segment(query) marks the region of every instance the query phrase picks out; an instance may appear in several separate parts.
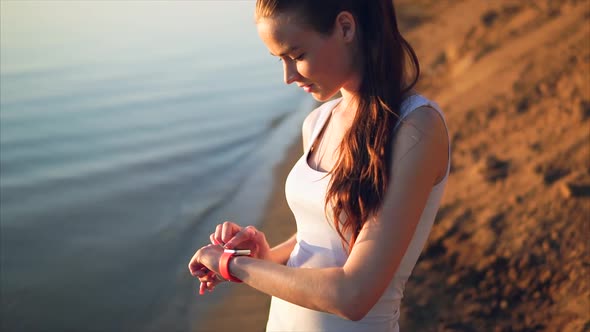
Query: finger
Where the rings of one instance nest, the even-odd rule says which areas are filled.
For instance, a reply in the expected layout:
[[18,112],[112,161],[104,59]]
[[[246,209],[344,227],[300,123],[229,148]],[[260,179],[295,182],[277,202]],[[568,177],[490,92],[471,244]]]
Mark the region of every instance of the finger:
[[216,286],[216,285],[220,283],[219,281],[213,280],[212,279],[208,281],[204,280],[201,280],[201,283],[200,291],[201,293],[201,289],[204,294],[207,290],[209,292],[213,291]]
[[210,271],[210,272],[205,275],[201,277],[199,277],[199,280],[204,283],[209,282],[216,281],[217,279],[216,275],[215,273]]
[[219,276],[216,272],[209,270],[207,270],[207,273],[200,277],[199,278],[200,281],[203,282],[215,281],[219,280],[223,280],[223,279],[219,277]]
[[213,278],[208,281],[207,282],[207,289],[209,289],[211,291],[219,284],[223,282],[224,280],[216,276],[213,277]]
[[238,246],[242,243],[249,240],[253,240],[256,236],[258,232],[254,226],[248,226],[244,228],[228,241],[226,243],[225,247],[228,248],[234,248]]
[[241,230],[241,227],[231,222],[227,221],[223,223],[222,228],[222,240],[223,244],[225,244],[237,233]]
[[215,233],[212,233],[210,236],[210,242],[215,245],[221,245],[221,243],[219,243],[215,237]]
[[207,269],[205,267],[194,272],[193,275],[194,276],[198,278],[201,278],[207,275],[210,271]]
[[222,224],[218,224],[216,227],[214,239],[215,238],[216,243],[222,245],[224,244],[222,240],[222,232],[223,226]]
[[202,283],[201,281],[199,291],[199,295],[204,295],[205,293],[205,287],[206,287],[205,283]]

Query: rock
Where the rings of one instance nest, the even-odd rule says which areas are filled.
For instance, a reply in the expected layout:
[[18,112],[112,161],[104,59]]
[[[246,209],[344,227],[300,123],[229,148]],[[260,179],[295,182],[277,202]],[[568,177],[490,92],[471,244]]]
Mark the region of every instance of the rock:
[[590,196],[590,184],[578,184],[562,182],[559,187],[559,189],[561,193],[564,198]]
[[481,20],[483,24],[487,27],[491,27],[498,18],[499,16],[498,12],[494,10],[491,10],[482,15]]
[[548,282],[551,277],[551,271],[547,269],[546,269],[542,271],[539,276],[539,281],[543,283]]
[[524,201],[523,200],[522,196],[518,195],[511,195],[509,199],[509,203],[513,205],[520,204]]
[[544,164],[535,166],[535,173],[542,175],[544,183],[547,185],[551,185],[558,180],[570,174],[570,169],[552,164]]
[[515,268],[510,268],[510,270],[508,272],[508,276],[510,280],[515,281],[518,279],[518,274]]
[[590,118],[590,101],[588,100],[581,100],[578,107],[578,112],[582,119],[582,120],[586,120]]
[[454,286],[458,282],[460,278],[458,274],[453,274],[447,278],[446,283],[449,286]]
[[521,269],[527,268],[529,265],[530,260],[530,256],[527,254],[526,254],[519,260],[518,264],[518,268]]
[[523,113],[527,112],[530,106],[530,101],[528,97],[526,96],[522,98],[521,98],[517,105],[516,111],[519,113]]
[[482,174],[485,179],[490,182],[494,182],[498,180],[503,179],[507,177],[510,164],[510,161],[506,160],[502,160],[494,156],[489,156],[486,161],[481,171]]
[[537,141],[530,144],[529,147],[530,149],[536,152],[541,152],[543,150],[543,146],[541,142]]
[[508,302],[506,300],[502,300],[500,303],[500,307],[503,311],[504,310],[508,308]]

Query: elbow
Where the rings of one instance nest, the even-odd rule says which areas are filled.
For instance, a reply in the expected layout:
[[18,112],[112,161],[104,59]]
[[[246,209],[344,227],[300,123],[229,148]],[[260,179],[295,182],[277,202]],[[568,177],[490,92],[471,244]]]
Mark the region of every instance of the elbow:
[[364,311],[364,312],[357,310],[353,309],[347,312],[342,316],[341,317],[351,321],[359,321],[363,319],[366,315],[368,312],[369,311]]
[[326,288],[327,292],[323,298],[328,302],[324,302],[323,311],[329,312],[347,320],[354,321],[360,321],[366,316],[378,300],[379,296],[372,296],[373,292],[369,289],[363,287],[359,287],[359,281],[347,277],[341,271],[340,274],[334,282],[330,283],[330,287]]
[[342,292],[340,296],[336,305],[337,310],[335,314],[345,319],[352,321],[359,321],[363,319],[368,313],[372,307],[370,301],[367,297],[366,294],[362,294],[362,291],[358,290],[352,291],[358,293],[351,293],[351,289],[346,292]]
[[368,313],[370,309],[371,308],[365,308],[368,306],[363,305],[360,303],[350,303],[346,307],[342,312],[342,318],[352,321],[359,321],[363,319]]

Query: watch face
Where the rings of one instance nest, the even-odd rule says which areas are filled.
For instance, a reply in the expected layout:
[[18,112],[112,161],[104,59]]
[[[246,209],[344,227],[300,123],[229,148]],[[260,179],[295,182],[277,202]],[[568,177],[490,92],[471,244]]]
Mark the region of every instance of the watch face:
[[224,249],[224,252],[233,254],[239,256],[244,256],[249,255],[251,254],[251,250],[247,249],[235,249],[237,250],[231,249]]

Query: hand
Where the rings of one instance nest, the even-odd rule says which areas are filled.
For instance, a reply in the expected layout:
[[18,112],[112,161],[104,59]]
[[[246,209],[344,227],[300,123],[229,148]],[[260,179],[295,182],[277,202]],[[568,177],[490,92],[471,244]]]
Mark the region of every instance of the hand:
[[203,295],[207,289],[210,293],[214,288],[218,284],[227,280],[221,278],[218,272],[220,258],[223,251],[222,247],[214,245],[207,245],[198,250],[191,259],[188,266],[190,273],[194,276],[198,277],[201,283],[199,293],[201,295]]
[[250,249],[252,257],[260,259],[268,259],[270,254],[270,248],[264,233],[258,230],[253,226],[242,227],[232,222],[227,221],[222,224],[217,225],[215,233],[211,234],[210,237],[211,243],[217,245],[222,245],[228,249]]

